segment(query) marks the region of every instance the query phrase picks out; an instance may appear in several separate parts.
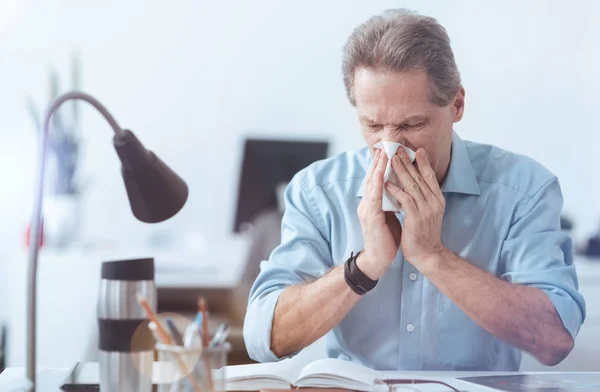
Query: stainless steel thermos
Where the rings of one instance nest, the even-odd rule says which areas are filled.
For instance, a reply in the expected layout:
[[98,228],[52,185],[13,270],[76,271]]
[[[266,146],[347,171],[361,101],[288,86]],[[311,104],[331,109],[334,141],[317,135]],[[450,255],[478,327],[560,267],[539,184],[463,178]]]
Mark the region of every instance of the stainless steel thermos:
[[106,392],[152,392],[152,371],[154,340],[148,326],[147,316],[137,301],[137,292],[146,298],[151,307],[156,311],[156,287],[154,281],[154,260],[149,258],[102,262],[101,281],[97,306],[99,333],[99,346],[100,390]]

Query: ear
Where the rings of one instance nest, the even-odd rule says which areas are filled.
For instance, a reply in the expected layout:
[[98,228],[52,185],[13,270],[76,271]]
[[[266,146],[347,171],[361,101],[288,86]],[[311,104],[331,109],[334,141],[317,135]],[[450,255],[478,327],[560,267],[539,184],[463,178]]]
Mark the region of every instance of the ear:
[[466,93],[464,87],[461,86],[454,99],[452,104],[454,113],[454,122],[459,122],[462,118],[464,113],[465,101],[465,95]]

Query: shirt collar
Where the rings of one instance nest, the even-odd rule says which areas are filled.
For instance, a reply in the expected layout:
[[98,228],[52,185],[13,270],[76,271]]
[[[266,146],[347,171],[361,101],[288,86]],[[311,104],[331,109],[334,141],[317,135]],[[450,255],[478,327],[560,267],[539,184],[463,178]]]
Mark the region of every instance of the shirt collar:
[[[451,159],[449,169],[445,179],[441,187],[442,193],[456,193],[474,195],[480,195],[481,191],[467,150],[463,140],[459,137],[457,133],[453,132]],[[366,175],[357,193],[357,197],[362,197],[366,180]],[[367,168],[372,164],[372,158],[369,153]]]
[[481,191],[466,147],[463,140],[459,137],[457,133],[453,131],[453,140],[452,145],[451,160],[449,169],[445,179],[441,187],[442,192],[449,193],[459,193],[473,195],[480,195]]

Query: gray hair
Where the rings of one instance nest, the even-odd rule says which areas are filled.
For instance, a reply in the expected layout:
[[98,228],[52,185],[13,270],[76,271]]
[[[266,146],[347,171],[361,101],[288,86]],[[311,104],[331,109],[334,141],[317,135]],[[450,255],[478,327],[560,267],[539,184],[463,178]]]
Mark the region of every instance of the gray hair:
[[431,86],[431,101],[441,106],[445,106],[450,103],[461,86],[460,75],[454,57],[447,32],[434,18],[420,15],[415,12],[404,9],[386,10],[380,15],[374,16],[356,28],[349,38],[344,48],[342,70],[347,95],[351,103],[355,106],[354,85],[355,71],[360,68],[379,68],[397,72],[406,72],[416,70],[423,70],[427,72]]

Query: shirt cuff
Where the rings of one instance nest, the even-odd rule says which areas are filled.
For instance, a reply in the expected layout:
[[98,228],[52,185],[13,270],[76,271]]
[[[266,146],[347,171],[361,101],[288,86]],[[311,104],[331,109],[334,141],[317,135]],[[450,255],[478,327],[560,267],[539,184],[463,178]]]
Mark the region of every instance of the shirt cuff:
[[248,308],[244,324],[244,339],[249,356],[254,360],[260,362],[274,362],[280,359],[272,352],[270,348],[272,325],[275,308],[283,289],[278,289],[252,301]]
[[550,288],[546,286],[544,287],[538,287],[547,294],[560,317],[565,328],[570,334],[573,339],[576,337],[583,322],[583,314],[581,309],[577,302],[565,291],[554,287]]

